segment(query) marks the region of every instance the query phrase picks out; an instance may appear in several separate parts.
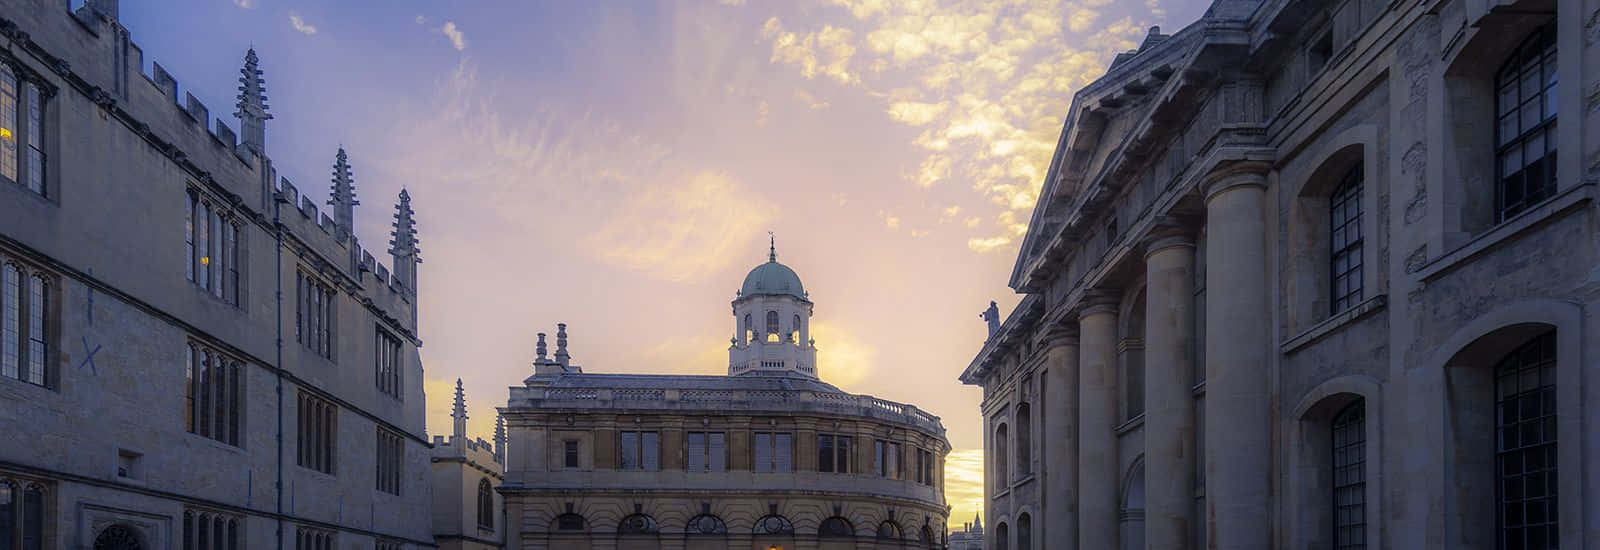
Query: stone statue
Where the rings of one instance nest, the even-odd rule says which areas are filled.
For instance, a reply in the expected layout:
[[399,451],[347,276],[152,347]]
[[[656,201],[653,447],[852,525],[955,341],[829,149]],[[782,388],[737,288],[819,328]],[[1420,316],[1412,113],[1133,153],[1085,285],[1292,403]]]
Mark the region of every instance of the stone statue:
[[991,301],[988,308],[979,315],[986,322],[988,330],[988,338],[992,338],[1000,327],[1000,318],[996,302]]

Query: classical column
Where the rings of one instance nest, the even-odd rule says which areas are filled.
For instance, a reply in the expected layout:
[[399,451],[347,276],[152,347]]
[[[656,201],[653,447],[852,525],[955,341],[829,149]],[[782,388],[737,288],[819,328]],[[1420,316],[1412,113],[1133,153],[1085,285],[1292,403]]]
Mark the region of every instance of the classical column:
[[1083,550],[1119,549],[1119,486],[1121,477],[1117,457],[1115,428],[1117,424],[1117,313],[1115,295],[1093,293],[1087,297],[1079,319],[1080,332],[1078,454],[1079,475],[1078,514],[1078,547]]
[[1173,228],[1160,228],[1146,246],[1145,377],[1145,417],[1143,435],[1145,443],[1145,524],[1147,548],[1163,550],[1184,550],[1192,548],[1194,536],[1195,434],[1192,385],[1193,297],[1194,244],[1192,239]]
[[1041,380],[1039,400],[1042,408],[1036,423],[1039,427],[1043,453],[1039,469],[1044,481],[1043,516],[1034,520],[1042,525],[1041,538],[1052,548],[1068,549],[1077,548],[1078,534],[1077,500],[1078,496],[1077,430],[1079,389],[1078,384],[1079,345],[1077,334],[1058,329],[1047,336],[1045,366]]
[[1209,176],[1206,200],[1207,218],[1206,402],[1206,443],[1208,548],[1235,550],[1266,550],[1270,545],[1269,482],[1271,469],[1268,370],[1270,324],[1265,240],[1268,234],[1263,217],[1266,167],[1257,163],[1222,170]]

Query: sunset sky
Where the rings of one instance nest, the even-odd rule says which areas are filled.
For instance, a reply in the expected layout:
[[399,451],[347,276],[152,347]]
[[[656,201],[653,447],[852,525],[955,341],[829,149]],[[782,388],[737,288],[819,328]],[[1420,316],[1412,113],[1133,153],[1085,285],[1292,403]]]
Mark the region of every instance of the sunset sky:
[[149,62],[159,62],[215,114],[232,113],[238,69],[246,47],[258,49],[269,98],[268,156],[305,194],[325,200],[333,154],[341,144],[350,152],[359,200],[356,234],[374,251],[387,241],[393,199],[402,186],[413,196],[421,239],[421,326],[430,433],[447,432],[450,388],[459,376],[467,389],[473,435],[488,438],[508,387],[531,374],[534,334],[568,323],[574,360],[590,372],[722,374],[734,325],[729,304],[747,270],[765,260],[768,230],[776,233],[779,260],[797,270],[816,305],[813,327],[822,378],[846,390],[911,403],[942,417],[953,446],[946,477],[954,526],[970,520],[981,502],[980,390],[955,380],[980,346],[986,329],[977,314],[993,299],[1007,313],[1018,299],[1005,284],[1073,90],[1099,75],[1115,53],[1135,46],[1153,24],[1171,31],[1197,18],[1207,3],[1199,0],[958,1],[934,0],[718,0],[639,2],[213,0],[205,2],[123,0],[122,19]]

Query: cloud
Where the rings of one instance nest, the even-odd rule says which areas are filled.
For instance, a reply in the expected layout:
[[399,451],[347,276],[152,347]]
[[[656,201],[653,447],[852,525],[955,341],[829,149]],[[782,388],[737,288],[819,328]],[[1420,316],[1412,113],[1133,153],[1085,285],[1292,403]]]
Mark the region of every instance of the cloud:
[[971,251],[982,253],[994,251],[1011,243],[1011,238],[1003,236],[982,238],[975,237],[968,240],[967,246]]
[[718,0],[718,2],[724,5],[731,6],[741,6],[745,4],[747,0]]
[[876,214],[884,223],[886,227],[892,230],[897,229],[901,226],[901,219],[897,216],[891,213],[881,210],[879,210]]
[[821,379],[841,388],[846,389],[863,380],[876,368],[877,350],[854,336],[858,332],[836,324],[832,321],[813,319],[811,323],[811,334],[818,350],[818,374]]
[[959,526],[982,513],[982,504],[985,499],[983,449],[953,449],[946,458],[944,476],[946,500],[951,507],[949,519],[951,526]]
[[233,0],[234,5],[240,8],[245,9],[253,9],[257,7],[256,0]]
[[848,68],[856,49],[852,42],[853,32],[845,28],[826,26],[819,31],[802,35],[784,30],[778,18],[774,16],[766,21],[762,29],[762,37],[772,40],[771,63],[795,65],[800,67],[802,75],[808,79],[823,75],[842,83],[853,83],[858,78]]
[[811,109],[816,110],[824,109],[830,106],[829,101],[820,100],[810,93],[800,89],[796,89],[793,93],[793,97],[798,101]]
[[453,21],[446,21],[438,31],[448,38],[452,45],[456,50],[461,51],[466,48],[466,38]]
[[306,35],[315,35],[318,31],[317,27],[306,23],[297,13],[291,11],[288,15],[291,26],[297,31]]
[[414,20],[417,25],[423,25],[427,23],[428,19],[423,15],[420,14],[415,16]]
[[739,252],[759,236],[778,210],[775,205],[751,193],[725,172],[701,171],[679,181],[668,181],[639,190],[615,209],[611,219],[598,224],[599,229],[588,237],[589,249],[602,260],[626,268],[641,271],[671,281],[695,281],[728,267],[732,258],[744,258]]
[[892,103],[888,106],[888,111],[892,119],[913,126],[922,126],[932,123],[948,109],[949,104],[945,102],[930,103],[902,101]]

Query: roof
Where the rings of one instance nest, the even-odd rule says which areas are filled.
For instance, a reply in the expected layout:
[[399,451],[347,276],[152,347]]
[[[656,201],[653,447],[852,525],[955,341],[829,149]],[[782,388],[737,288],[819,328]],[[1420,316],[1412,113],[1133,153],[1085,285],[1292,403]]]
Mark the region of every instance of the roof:
[[803,286],[797,274],[790,268],[772,258],[767,262],[759,265],[750,271],[744,280],[740,292],[740,297],[763,295],[788,295],[803,300],[807,299]]

